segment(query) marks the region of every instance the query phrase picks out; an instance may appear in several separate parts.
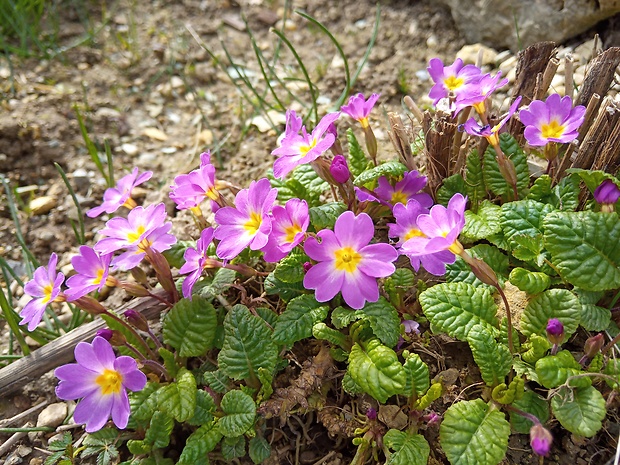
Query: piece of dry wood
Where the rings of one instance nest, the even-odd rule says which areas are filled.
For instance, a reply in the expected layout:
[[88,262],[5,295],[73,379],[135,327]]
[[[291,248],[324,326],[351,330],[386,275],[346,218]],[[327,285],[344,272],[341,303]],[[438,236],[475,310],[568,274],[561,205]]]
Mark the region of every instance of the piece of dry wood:
[[606,95],[612,83],[616,69],[620,63],[620,47],[610,47],[592,60],[587,67],[587,72],[576,100],[575,104],[582,105],[588,105],[593,94]]
[[428,183],[427,185],[434,198],[442,182],[454,172],[451,171],[456,161],[451,159],[454,136],[457,131],[457,126],[449,113],[438,112],[432,116],[426,111],[423,125],[423,129],[425,136],[425,148]]
[[[93,321],[81,326],[48,343],[42,347],[8,365],[0,370],[0,397],[6,396],[20,389],[25,385],[58,366],[71,362],[74,358],[74,348],[80,341],[90,341],[96,334],[97,330],[104,328],[107,323],[98,317]],[[159,301],[151,297],[145,297],[126,304],[119,310],[121,312],[129,307],[144,314],[148,320],[157,317],[166,306]],[[162,297],[167,294],[163,293]]]

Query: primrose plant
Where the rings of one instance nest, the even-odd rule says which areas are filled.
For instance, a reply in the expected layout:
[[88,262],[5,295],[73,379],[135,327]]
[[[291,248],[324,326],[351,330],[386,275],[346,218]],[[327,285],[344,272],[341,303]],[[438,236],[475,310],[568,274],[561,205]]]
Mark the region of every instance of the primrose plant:
[[[550,175],[584,120],[584,108],[557,94],[520,108],[522,98],[516,97],[505,115],[497,117],[489,106],[495,91],[508,82],[459,60],[448,66],[434,58],[427,69],[435,83],[429,95],[458,128],[458,142],[467,148],[463,169],[449,176],[432,196],[425,177],[410,156],[379,163],[379,148],[368,118],[380,95],[355,95],[338,111],[326,114],[314,128],[307,128],[293,110],[287,111],[285,132],[275,145],[273,172],[241,189],[220,178],[208,152],[201,154],[199,168],[175,178],[169,194],[179,210],[189,210],[195,219],[194,242],[176,240],[163,203],[139,207],[131,196],[133,187],[148,180],[153,173],[133,171],[104,193],[104,202],[87,213],[92,216],[129,209],[107,221],[95,246],[82,246],[72,262],[75,273],[66,280],[57,271],[55,253],[24,290],[34,298],[22,311],[22,323],[34,330],[50,302],[67,301],[107,322],[109,328],[75,347],[76,362],[56,369],[58,398],[80,399],[72,416],[90,432],[90,441],[106,442],[104,430],[125,430],[107,445],[117,450],[125,442],[127,464],[206,464],[213,450],[226,461],[247,456],[257,465],[274,454],[269,436],[277,416],[283,426],[290,415],[322,410],[330,393],[343,389],[348,400],[370,399],[344,435],[358,447],[351,463],[427,464],[437,427],[442,454],[453,464],[496,465],[505,458],[510,434],[529,434],[532,454],[548,456],[556,438],[568,433],[591,438],[603,427],[607,400],[618,388],[620,368],[614,357],[618,331],[610,317],[620,290],[620,220],[616,211],[620,183],[611,173],[572,169],[554,181]],[[441,333],[467,344],[480,373],[476,390],[467,387],[444,408],[448,387],[441,376],[433,378],[423,343]],[[132,296],[164,306],[160,332],[138,311],[117,312],[96,299],[105,287],[119,287]],[[285,354],[300,343],[314,355],[287,387],[276,387],[273,380],[290,365]],[[548,173],[531,180],[525,150],[541,155],[549,161]],[[405,422],[388,426],[376,412],[386,404],[404,415]],[[367,155],[350,127],[346,132],[346,151],[337,128],[357,121],[365,139]],[[521,135],[503,132],[518,114],[523,126]],[[594,201],[579,191],[580,181],[593,193]],[[204,206],[214,213],[212,225],[203,213]],[[82,454],[93,455],[100,449],[89,447]],[[309,373],[314,382],[300,381]],[[177,451],[175,463],[167,451]]]

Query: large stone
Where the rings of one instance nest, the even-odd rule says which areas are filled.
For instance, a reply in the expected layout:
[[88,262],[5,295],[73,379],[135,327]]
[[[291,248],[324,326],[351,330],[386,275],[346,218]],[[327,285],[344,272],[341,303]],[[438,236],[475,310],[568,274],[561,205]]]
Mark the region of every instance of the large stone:
[[509,48],[515,52],[538,41],[551,41],[561,43],[587,30],[602,20],[612,16],[620,11],[620,0],[470,0],[466,2],[459,0],[439,0],[450,7],[456,25],[469,43],[483,43],[496,49]]

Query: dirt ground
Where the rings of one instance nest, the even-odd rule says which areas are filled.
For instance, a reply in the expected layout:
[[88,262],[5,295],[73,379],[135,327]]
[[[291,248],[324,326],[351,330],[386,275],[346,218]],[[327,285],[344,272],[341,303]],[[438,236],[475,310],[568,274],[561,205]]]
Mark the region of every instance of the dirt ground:
[[[21,208],[18,217],[25,240],[39,261],[46,262],[51,252],[60,254],[59,269],[67,265],[77,246],[69,220],[78,218],[76,209],[53,163],[59,163],[71,181],[84,211],[99,204],[105,185],[87,151],[76,119],[76,106],[84,117],[90,136],[102,154],[105,140],[111,148],[117,178],[136,167],[156,173],[143,191],[146,202],[166,201],[171,215],[177,215],[176,232],[182,235],[189,218],[176,212],[168,199],[168,188],[174,176],[197,167],[199,153],[210,148],[222,165],[217,177],[243,186],[263,176],[272,163],[277,131],[250,124],[255,112],[225,71],[234,72],[222,46],[238,64],[245,66],[252,81],[260,82],[260,69],[243,21],[244,17],[261,51],[271,57],[277,38],[270,28],[280,28],[284,10],[282,1],[256,0],[229,1],[223,0],[155,0],[144,2],[120,0],[91,6],[93,38],[73,47],[84,37],[85,23],[76,13],[68,10],[61,28],[61,44],[69,49],[51,60],[0,60],[2,91],[0,119],[0,175],[4,175],[12,187],[22,187],[21,201],[27,206],[30,200],[44,198],[51,207],[38,215]],[[453,23],[449,11],[430,0],[394,0],[381,4],[381,24],[374,49],[351,92],[380,93],[380,109],[373,114],[379,146],[391,152],[385,127],[385,111],[401,111],[401,99],[406,93],[420,102],[431,87],[425,72],[429,58],[438,57],[450,63],[465,44]],[[331,110],[343,89],[344,69],[335,47],[322,32],[294,13],[283,28],[320,92],[319,114]],[[341,44],[353,71],[365,52],[372,33],[377,7],[371,0],[318,1],[296,0],[293,5],[324,23]],[[613,455],[618,430],[606,430],[596,438],[585,442],[567,436],[558,441],[548,464],[603,464]],[[44,399],[55,403],[52,376],[46,376],[16,396],[0,397],[0,418],[8,418]],[[355,450],[349,441],[338,441],[317,428],[315,445],[310,446],[301,463],[314,463],[331,450],[337,451],[327,463],[349,463]],[[22,273],[21,254],[4,192],[0,193],[0,256]],[[531,454],[526,435],[512,435],[507,463],[539,463]],[[434,348],[446,366],[471,367],[473,362],[463,359],[459,345],[446,341]],[[41,463],[42,453],[37,451],[46,437],[24,438],[19,442],[31,452],[14,455],[14,463]],[[300,77],[291,54],[283,48],[281,70],[286,75]],[[87,239],[92,239],[102,224],[101,219],[86,219]],[[301,84],[293,90],[304,101],[309,102],[309,88]],[[189,32],[193,32],[219,58],[215,61]],[[447,463],[441,453],[432,453],[435,463]],[[457,377],[464,383],[466,368]],[[339,123],[339,129],[345,130],[347,122]],[[453,400],[461,388],[454,387]],[[288,463],[290,452],[280,463]],[[3,337],[8,331],[0,326]],[[0,435],[0,443],[9,437]]]

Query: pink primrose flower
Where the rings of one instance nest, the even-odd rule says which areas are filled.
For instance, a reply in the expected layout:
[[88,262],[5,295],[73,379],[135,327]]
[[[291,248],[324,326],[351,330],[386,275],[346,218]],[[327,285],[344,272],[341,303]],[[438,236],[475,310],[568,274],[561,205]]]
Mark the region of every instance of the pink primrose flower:
[[91,344],[81,341],[76,347],[74,352],[77,363],[67,364],[56,369],[54,374],[61,381],[56,388],[56,393],[59,398],[65,400],[82,399],[75,408],[74,419],[77,423],[85,423],[87,432],[91,433],[100,430],[111,416],[114,423],[119,429],[124,429],[127,425],[130,412],[130,406],[126,390],[137,391],[141,390],[145,387],[147,378],[137,367],[136,361],[128,356],[122,356],[116,357],[110,343],[102,337],[96,335]]
[[418,218],[423,214],[428,214],[429,210],[423,206],[416,199],[410,199],[406,205],[399,203],[393,206],[393,213],[396,223],[388,223],[389,232],[388,233],[389,237],[399,238],[396,246],[400,253],[409,257],[412,266],[417,273],[421,264],[429,273],[440,276],[446,273],[445,265],[455,262],[455,255],[449,251],[445,250],[425,255],[414,255],[405,253],[400,247],[410,239],[416,237],[425,237],[417,223]]
[[307,229],[309,225],[309,209],[306,201],[295,198],[292,198],[286,202],[285,206],[274,206],[272,213],[272,230],[267,243],[263,249],[265,262],[276,262],[285,257],[295,247],[303,241]]
[[210,199],[212,208],[215,206],[214,212],[218,207],[216,202],[219,198],[219,194],[215,186],[215,167],[210,161],[210,151],[200,154],[201,163],[199,168],[188,173],[177,176],[174,180],[174,184],[170,187],[171,191],[169,195],[172,200],[177,204],[177,209],[181,210],[195,208],[206,198]]
[[520,120],[525,126],[524,136],[530,146],[544,146],[550,142],[565,143],[570,142],[578,137],[578,130],[584,121],[586,108],[580,104],[572,109],[572,102],[570,96],[561,97],[557,94],[552,94],[544,102],[540,100],[532,101],[527,109],[522,109],[519,114]]
[[65,292],[68,301],[73,301],[95,290],[100,291],[105,285],[109,274],[109,270],[112,254],[106,254],[100,255],[91,247],[83,245],[79,249],[79,254],[73,257],[71,261],[74,269],[77,274],[69,277],[66,282],[68,288]]
[[381,94],[373,93],[366,101],[362,93],[358,93],[357,95],[351,96],[347,104],[341,107],[341,111],[359,122],[363,128],[367,128],[369,126],[368,119],[370,113],[380,96]]
[[467,106],[473,106],[476,111],[480,114],[486,114],[485,102],[491,95],[496,90],[508,84],[508,79],[501,79],[501,70],[496,75],[486,74],[480,78],[478,82],[474,83],[466,88],[458,96],[455,103],[455,115]]
[[339,116],[339,112],[326,114],[311,133],[312,134],[308,134],[305,127],[301,126],[301,134],[295,133],[292,128],[289,134],[285,136],[281,142],[281,146],[271,152],[279,158],[274,162],[273,171],[275,178],[282,178],[299,165],[314,161],[332,146],[335,140],[335,136],[327,131],[329,127]]
[[258,181],[252,181],[249,188],[239,191],[235,199],[235,207],[225,207],[218,210],[215,215],[215,222],[219,225],[216,229],[214,235],[220,242],[217,247],[217,255],[223,259],[233,259],[245,248],[249,246],[252,250],[259,250],[266,245],[272,228],[271,219],[269,215],[277,195],[277,189],[272,188],[268,179],[264,178]]
[[478,122],[474,118],[470,118],[458,129],[464,131],[471,135],[484,137],[493,145],[499,144],[499,138],[498,134],[503,127],[510,119],[516,111],[522,98],[521,96],[518,96],[512,104],[507,113],[495,126],[491,127],[490,125],[480,126]]
[[185,298],[191,299],[193,287],[200,277],[208,262],[209,258],[207,254],[207,250],[213,239],[214,230],[211,226],[201,231],[201,235],[196,244],[196,248],[189,248],[185,251],[184,256],[185,262],[179,270],[179,274],[189,274],[182,283],[182,291]]
[[[416,222],[421,234],[412,236],[401,245],[400,252],[410,257],[426,257],[431,254],[447,251],[453,254],[459,254],[463,252],[463,247],[457,239],[465,224],[464,213],[467,201],[461,194],[457,192],[450,200],[447,208],[441,205],[434,205],[428,214],[423,213],[418,216]],[[455,259],[446,263],[453,263]]]
[[22,319],[19,324],[22,325],[28,323],[28,331],[34,331],[41,320],[48,304],[55,301],[63,301],[65,297],[61,290],[61,286],[64,280],[64,274],[55,272],[58,258],[56,254],[52,252],[47,267],[41,266],[36,269],[33,275],[33,279],[24,285],[24,293],[33,297],[25,306],[20,313]]
[[405,172],[402,179],[392,186],[385,176],[380,177],[378,181],[378,186],[374,191],[378,198],[392,205],[399,203],[406,204],[411,199],[417,200],[423,207],[428,208],[433,204],[432,198],[429,194],[420,192],[426,186],[427,180],[427,176],[421,176],[417,170],[408,172]]
[[481,69],[471,64],[464,66],[463,62],[459,57],[452,65],[444,66],[442,60],[434,58],[429,61],[428,72],[435,84],[429,93],[429,96],[433,101],[434,106],[443,98],[448,98],[451,94],[458,98],[470,85],[475,84],[481,77]]
[[151,178],[153,173],[148,171],[138,175],[139,170],[136,166],[131,173],[119,179],[115,187],[106,189],[103,198],[103,203],[99,206],[91,209],[86,213],[90,218],[94,218],[105,212],[109,214],[114,212],[123,205],[130,209],[136,205],[131,199],[131,193],[133,188],[145,182]]
[[305,253],[312,259],[318,262],[307,271],[303,281],[305,289],[316,289],[315,296],[318,302],[330,301],[340,291],[346,304],[355,309],[362,309],[366,302],[375,302],[380,298],[376,279],[389,276],[396,270],[393,263],[399,255],[392,245],[383,243],[369,244],[374,235],[374,226],[371,218],[364,212],[356,217],[352,211],[346,211],[337,218],[333,231],[324,229],[318,232],[317,237],[320,241],[313,237],[307,239],[304,246]]

